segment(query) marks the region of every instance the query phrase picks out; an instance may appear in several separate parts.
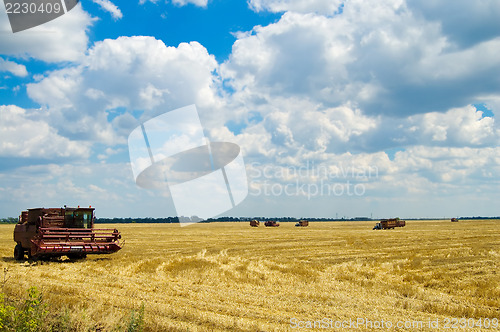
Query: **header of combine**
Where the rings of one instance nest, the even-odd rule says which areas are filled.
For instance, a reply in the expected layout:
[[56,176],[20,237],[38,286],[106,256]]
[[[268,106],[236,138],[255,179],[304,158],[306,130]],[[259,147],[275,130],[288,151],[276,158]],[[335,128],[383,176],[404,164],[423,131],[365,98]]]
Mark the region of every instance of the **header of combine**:
[[14,251],[14,255],[17,260],[23,260],[25,252],[31,258],[35,258],[66,255],[70,258],[85,258],[87,254],[104,254],[116,252],[121,249],[119,241],[121,236],[117,229],[94,229],[94,208],[71,208],[66,206],[62,208],[36,208],[23,211],[19,217],[19,221],[14,230],[14,240],[17,244]]

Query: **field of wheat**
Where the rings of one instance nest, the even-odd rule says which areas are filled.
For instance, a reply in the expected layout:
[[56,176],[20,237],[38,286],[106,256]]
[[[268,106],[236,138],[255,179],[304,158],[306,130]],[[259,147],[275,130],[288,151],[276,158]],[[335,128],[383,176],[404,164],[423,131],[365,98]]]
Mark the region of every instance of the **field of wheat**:
[[476,330],[493,330],[500,317],[500,221],[481,220],[452,223],[448,221],[408,221],[406,227],[392,230],[371,230],[375,222],[318,222],[304,228],[294,227],[294,223],[283,223],[278,228],[251,227],[246,223],[223,223],[197,224],[182,228],[174,224],[134,224],[112,225],[121,231],[125,244],[122,250],[112,255],[90,256],[84,260],[18,262],[13,259],[13,225],[0,225],[0,280],[6,299],[22,299],[29,287],[36,286],[51,309],[65,313],[73,329],[83,331],[116,329],[133,312],[144,306],[144,331],[283,331],[311,327],[319,330],[348,328],[360,330],[391,326],[393,330],[436,330],[436,324],[460,324],[452,319],[473,322]]

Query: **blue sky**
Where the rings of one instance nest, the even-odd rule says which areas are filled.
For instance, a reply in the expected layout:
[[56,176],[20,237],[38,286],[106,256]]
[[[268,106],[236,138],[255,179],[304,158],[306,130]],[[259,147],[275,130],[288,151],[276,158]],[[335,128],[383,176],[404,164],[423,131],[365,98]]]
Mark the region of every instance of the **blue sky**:
[[245,1],[213,0],[133,1],[85,0],[65,15],[43,25],[13,35],[4,7],[0,5],[0,208],[0,217],[15,216],[23,209],[40,206],[94,205],[101,217],[162,217],[176,214],[169,190],[160,192],[136,187],[130,164],[127,137],[139,124],[165,112],[195,103],[207,139],[232,142],[239,144],[247,168],[249,194],[243,202],[224,214],[241,216],[350,217],[364,216],[439,217],[500,215],[497,202],[500,195],[500,128],[497,121],[500,105],[500,2],[492,0],[474,4],[468,1],[422,3],[414,0],[352,1],[249,0]]
[[[109,38],[116,38],[122,36],[134,36],[141,35],[154,36],[169,45],[177,46],[180,42],[197,41],[205,47],[209,53],[214,55],[219,62],[225,61],[231,52],[232,45],[236,39],[232,33],[251,30],[255,25],[267,25],[278,20],[281,14],[267,12],[259,13],[251,11],[245,1],[220,0],[222,1],[211,1],[207,6],[202,7],[191,4],[181,6],[169,3],[158,2],[154,3],[147,2],[142,5],[136,2],[127,2],[118,5],[124,17],[116,20],[102,19],[96,22],[94,31],[90,35],[92,42]],[[91,2],[83,2],[83,6],[96,15],[102,14],[97,5]]]

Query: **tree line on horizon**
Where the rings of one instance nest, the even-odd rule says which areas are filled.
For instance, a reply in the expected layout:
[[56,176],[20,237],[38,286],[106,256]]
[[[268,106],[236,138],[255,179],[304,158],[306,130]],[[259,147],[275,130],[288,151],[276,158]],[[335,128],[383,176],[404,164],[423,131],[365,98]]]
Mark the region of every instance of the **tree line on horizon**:
[[[340,221],[375,221],[380,219],[366,217],[344,218],[306,218],[284,217],[226,217],[210,218],[206,220],[200,218],[194,217],[191,218],[191,222],[211,223],[212,222],[248,222],[251,220],[255,219],[263,222],[272,220],[280,222],[297,222],[300,220],[307,220],[313,222]],[[125,223],[179,223],[179,217],[151,218],[152,217],[143,218],[134,218],[128,217],[126,218],[96,218],[95,223],[98,224]],[[500,220],[500,216],[494,217],[488,217],[474,216],[472,217],[459,217],[458,220],[483,220],[487,219]],[[12,217],[0,218],[0,224],[14,224],[18,222],[18,218]],[[439,220],[442,218],[413,218],[405,220]]]

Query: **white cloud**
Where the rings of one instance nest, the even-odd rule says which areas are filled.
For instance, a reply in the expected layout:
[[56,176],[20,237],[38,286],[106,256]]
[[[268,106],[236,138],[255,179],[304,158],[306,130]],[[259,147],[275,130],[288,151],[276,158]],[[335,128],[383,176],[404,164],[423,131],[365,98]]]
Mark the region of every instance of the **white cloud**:
[[265,11],[276,12],[284,12],[289,11],[293,12],[306,13],[314,12],[327,15],[333,14],[339,11],[339,8],[343,2],[343,0],[312,0],[308,1],[296,0],[249,0],[248,2],[251,9],[257,12]]
[[93,2],[97,4],[105,11],[109,12],[112,16],[114,20],[122,19],[123,15],[121,11],[115,4],[108,0],[93,0]]
[[5,158],[28,158],[48,161],[52,161],[64,158],[88,158],[90,151],[90,146],[88,142],[77,142],[58,135],[57,130],[49,125],[46,121],[41,120],[37,120],[33,113],[38,111],[30,111],[14,106],[0,106],[0,157]]
[[[218,67],[214,57],[208,54],[207,50],[197,42],[182,43],[177,47],[167,47],[162,41],[149,37],[121,37],[115,40],[107,40],[97,43],[90,49],[80,65],[51,72],[48,76],[35,83],[28,84],[27,90],[30,97],[45,107],[51,115],[51,120],[67,137],[78,138],[86,134],[90,140],[95,140],[111,144],[124,143],[129,132],[138,125],[138,121],[124,121],[122,116],[109,123],[106,112],[118,108],[123,108],[129,111],[145,109],[147,118],[176,108],[195,103],[200,107],[214,105],[218,100],[215,78],[212,74]],[[67,121],[73,122],[73,126],[66,126]],[[133,127],[129,128],[120,128],[125,124]]]
[[342,105],[350,103],[367,114],[402,116],[435,111],[441,112],[475,102],[483,95],[498,94],[499,75],[492,73],[500,73],[500,60],[496,55],[500,48],[498,28],[492,38],[457,49],[449,36],[442,32],[440,22],[415,13],[402,0],[372,1],[355,0],[344,3],[343,12],[332,17],[310,13],[285,12],[278,23],[262,27],[255,27],[252,32],[239,34],[232,53],[221,69],[222,76],[239,93],[266,98],[265,96],[302,96],[329,107]]
[[418,174],[420,178],[425,178],[429,181],[438,184],[448,185],[461,193],[472,192],[479,188],[488,188],[491,190],[498,186],[500,177],[500,161],[498,157],[500,150],[498,147],[486,148],[459,148],[415,146],[403,152],[398,152],[395,157],[394,162],[400,177],[404,177],[407,174]]
[[[208,1],[209,0],[171,0],[170,2],[178,6],[184,6],[190,4],[192,4],[196,6],[203,7],[203,8],[207,7]],[[139,4],[143,5],[147,2],[150,2],[155,4],[159,2],[159,0],[139,0]]]
[[173,4],[180,6],[184,6],[188,4],[192,4],[196,6],[202,7],[206,7],[207,6],[208,0],[171,0]]
[[[446,141],[446,145],[451,146],[479,146],[483,145],[490,146],[500,144],[500,131],[495,126],[495,119],[491,117],[484,117],[482,112],[477,110],[471,106],[458,109],[453,109],[445,113],[430,113],[420,116],[420,122],[417,131],[421,131],[423,136],[432,137],[432,141]],[[421,137],[420,142],[429,141]],[[410,123],[414,122],[414,118],[410,118]]]
[[[380,171],[379,176],[366,182],[367,194],[357,199],[345,197],[332,199],[328,209],[348,207],[366,215],[365,206],[385,214],[391,209],[396,213],[431,216],[437,213],[473,213],[479,197],[488,201],[494,192],[498,196],[499,160],[496,156],[500,139],[500,131],[494,117],[485,117],[470,104],[484,101],[496,115],[500,98],[497,91],[500,61],[494,54],[500,50],[498,40],[493,38],[459,47],[441,29],[440,22],[415,13],[404,1],[356,1],[345,2],[342,14],[330,17],[313,8],[293,9],[293,4],[282,1],[252,2],[261,6],[259,10],[281,11],[288,6],[279,22],[238,35],[229,59],[221,66],[221,76],[235,91],[231,98],[233,117],[229,113],[225,119],[244,124],[240,134],[234,135],[226,129],[214,130],[209,134],[219,139],[234,139],[243,147],[249,163],[282,167],[305,165],[312,162],[318,166],[332,167],[339,164],[374,165]],[[313,203],[282,197],[260,196],[270,202],[272,209],[282,206],[285,211],[291,202],[301,210],[308,209]],[[384,151],[392,148],[404,148],[391,161]],[[288,184],[281,178],[270,178],[270,184]],[[448,201],[460,202],[460,209],[453,208]],[[252,113],[260,114],[261,120],[251,121]],[[319,180],[312,175],[307,181],[318,184]],[[427,203],[431,212],[425,214],[422,209]],[[494,209],[484,208],[485,213],[495,214]],[[395,206],[396,201],[401,202],[401,207]]]
[[[495,213],[491,199],[498,196],[500,126],[494,117],[485,117],[470,104],[483,103],[497,115],[500,107],[499,81],[500,71],[498,29],[482,30],[476,17],[465,23],[481,35],[478,40],[452,31],[458,22],[445,14],[444,2],[438,1],[434,11],[426,4],[401,0],[369,1],[351,0],[338,13],[339,1],[252,0],[248,4],[256,11],[285,12],[279,22],[238,34],[229,59],[221,66],[197,41],[172,47],[152,37],[126,37],[98,42],[91,48],[65,57],[78,62],[40,77],[27,88],[29,96],[42,105],[43,111],[32,112],[4,106],[14,125],[25,125],[30,134],[26,140],[41,140],[33,146],[40,149],[42,141],[76,158],[84,158],[73,148],[77,142],[99,142],[109,145],[96,156],[103,164],[84,166],[66,165],[43,170],[57,183],[45,183],[50,198],[62,199],[58,191],[65,188],[82,201],[93,196],[118,207],[117,198],[125,197],[127,207],[148,204],[147,199],[134,200],[135,188],[128,164],[108,172],[104,168],[117,150],[124,148],[126,135],[139,124],[135,110],[145,111],[141,121],[179,107],[195,103],[211,140],[237,142],[242,148],[246,163],[277,167],[300,166],[309,163],[335,171],[344,166],[375,167],[378,175],[362,181],[367,193],[361,197],[319,197],[309,200],[303,197],[288,198],[260,197],[256,205],[268,214],[289,212],[293,204],[294,213],[316,215],[346,209],[369,216],[370,211],[393,215],[434,216],[438,213]],[[23,147],[13,129],[2,129],[1,133],[7,135],[2,152],[7,156],[37,156],[36,150]],[[472,10],[485,19],[485,27],[496,26],[482,4]],[[461,1],[452,10],[465,16],[470,4]],[[43,188],[25,182],[23,189],[39,194]],[[181,6],[189,3],[204,7],[208,1],[178,1],[173,3]],[[295,178],[276,177],[270,183],[286,184]],[[73,174],[86,174],[89,184],[79,183]],[[252,206],[241,205],[241,213],[253,214]],[[474,212],[481,200],[490,204],[481,211]],[[149,214],[158,208],[152,205],[139,213]],[[389,158],[386,149],[402,149]],[[303,181],[313,184],[319,181],[314,175]],[[233,89],[221,91],[221,82]],[[2,184],[9,181],[0,175]],[[45,134],[38,137],[37,130]]]
[[93,21],[89,14],[84,11],[80,3],[68,13],[54,20],[39,26],[13,34],[11,30],[7,15],[4,11],[0,11],[0,30],[3,31],[0,35],[0,54],[26,58],[33,58],[49,62],[72,61],[77,61],[83,57],[87,48],[88,38],[87,33],[87,29],[92,25]]
[[18,64],[12,61],[5,60],[2,58],[0,58],[0,72],[9,72],[14,75],[20,77],[25,77],[29,74],[28,73],[25,66],[23,65]]
[[[95,207],[97,217],[142,217],[147,216],[160,217],[176,214],[173,205],[163,197],[159,197],[154,192],[138,189],[133,180],[132,174],[128,163],[104,164],[100,163],[94,164],[82,161],[69,164],[23,165],[6,173],[0,173],[0,208],[3,216],[17,216],[23,209],[37,207],[60,207],[65,204],[69,206],[90,206]],[[149,213],[145,214],[140,207],[148,209]],[[158,212],[157,206],[161,206]]]
[[350,141],[344,145],[347,152],[351,150],[358,151],[373,152],[395,148],[405,148],[417,145],[422,145],[432,147],[490,147],[497,146],[500,142],[500,127],[494,117],[484,117],[482,112],[477,110],[471,105],[466,107],[451,109],[446,112],[433,112],[415,115],[405,118],[396,118],[384,116],[378,117],[376,126],[366,131],[361,135],[352,137]]
[[500,15],[500,3],[495,0],[485,0],[472,4],[467,0],[460,0],[454,1],[452,7],[447,0],[424,1],[412,0],[407,0],[408,5],[413,12],[417,15],[421,15],[431,21],[439,22],[442,31],[452,43],[460,48],[467,47],[497,37],[500,30],[500,22],[498,18]]

